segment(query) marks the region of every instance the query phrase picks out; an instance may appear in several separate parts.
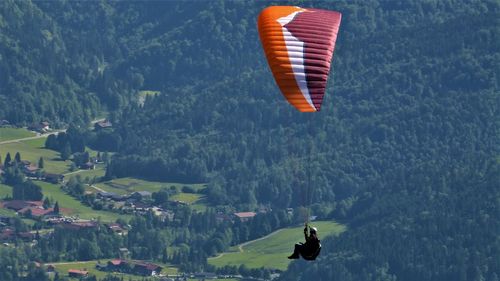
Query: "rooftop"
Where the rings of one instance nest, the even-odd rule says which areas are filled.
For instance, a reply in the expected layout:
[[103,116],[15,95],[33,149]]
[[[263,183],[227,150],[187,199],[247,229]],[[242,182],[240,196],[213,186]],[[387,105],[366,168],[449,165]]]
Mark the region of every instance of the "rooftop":
[[251,218],[255,216],[257,214],[254,212],[236,212],[238,213],[234,213],[234,215],[240,218]]

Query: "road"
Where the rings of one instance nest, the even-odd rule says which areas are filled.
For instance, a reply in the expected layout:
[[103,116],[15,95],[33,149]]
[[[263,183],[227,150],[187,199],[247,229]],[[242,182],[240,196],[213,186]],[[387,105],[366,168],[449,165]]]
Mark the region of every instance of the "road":
[[50,135],[50,134],[54,134],[56,135],[62,132],[66,132],[66,129],[62,129],[64,130],[58,130],[52,131],[48,133],[40,134],[37,135],[32,137],[28,137],[16,139],[4,141],[0,142],[0,145],[3,144],[13,143],[18,142],[35,139],[42,138],[44,138]]
[[[37,134],[36,136],[23,138],[16,139],[4,141],[0,142],[0,145],[5,144],[12,143],[29,140],[41,138],[44,138],[50,135],[50,134],[54,134],[56,135],[62,132],[66,132],[67,129],[62,129],[60,130],[55,130],[47,133],[41,134]],[[98,118],[100,119],[95,119],[91,121],[91,126],[88,128],[93,128],[93,125],[97,122],[103,121],[106,119],[104,118]]]

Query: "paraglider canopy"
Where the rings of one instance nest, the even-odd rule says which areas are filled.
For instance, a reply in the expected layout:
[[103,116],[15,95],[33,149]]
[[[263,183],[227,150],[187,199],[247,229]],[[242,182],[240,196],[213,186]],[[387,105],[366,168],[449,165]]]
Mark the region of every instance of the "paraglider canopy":
[[270,68],[281,91],[290,104],[302,112],[315,112],[320,110],[325,92],[336,40],[342,15],[338,12],[316,9],[302,8],[294,6],[271,6],[261,12],[258,19],[258,28],[260,37]]

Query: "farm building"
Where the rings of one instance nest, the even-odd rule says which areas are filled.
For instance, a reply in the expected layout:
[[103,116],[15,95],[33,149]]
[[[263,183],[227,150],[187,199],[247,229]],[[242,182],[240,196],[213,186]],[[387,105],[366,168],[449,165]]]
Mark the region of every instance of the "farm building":
[[110,128],[112,128],[112,123],[108,120],[104,120],[102,121],[96,122],[94,126],[94,127],[96,131],[99,130]]
[[71,277],[78,278],[87,277],[88,275],[88,271],[73,269],[69,269],[68,272],[68,276]]
[[254,212],[236,212],[238,213],[234,213],[234,216],[242,222],[245,222],[249,220],[255,216],[257,214]]
[[139,275],[148,276],[153,276],[158,275],[163,268],[155,264],[138,261],[132,261],[120,259],[116,259],[114,260],[108,261],[105,271],[117,272],[128,273]]
[[64,175],[60,174],[45,173],[44,175],[44,179],[45,181],[50,183],[57,184],[63,182],[64,178]]
[[28,130],[34,131],[40,133],[44,133],[50,131],[50,126],[49,128],[50,123],[45,121],[38,123],[34,123],[29,126],[28,125]]
[[10,209],[16,211],[18,211],[24,208],[29,207],[40,207],[44,204],[43,203],[42,201],[34,201],[14,200],[10,200],[12,201],[7,201],[3,202],[3,208]]
[[34,207],[26,207],[18,211],[18,214],[27,215],[29,215],[34,218],[39,218],[44,216],[53,214],[53,208],[44,209],[43,207],[36,206]]

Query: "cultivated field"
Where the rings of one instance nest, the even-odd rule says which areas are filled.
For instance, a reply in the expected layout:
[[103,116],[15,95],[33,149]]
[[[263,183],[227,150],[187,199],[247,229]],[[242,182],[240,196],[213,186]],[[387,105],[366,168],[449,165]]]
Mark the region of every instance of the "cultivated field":
[[[226,265],[233,265],[237,266],[244,264],[250,268],[258,268],[262,267],[285,270],[290,262],[287,258],[293,251],[294,244],[298,242],[304,242],[303,230],[303,226],[298,227],[281,229],[263,239],[259,239],[230,248],[230,252],[224,253],[220,256],[208,259],[208,263],[218,267]],[[337,235],[346,230],[345,226],[329,221],[320,221],[310,224],[317,227],[320,238],[329,235]]]
[[24,128],[0,128],[0,142],[18,139],[23,138],[36,136],[34,135],[36,134]]

